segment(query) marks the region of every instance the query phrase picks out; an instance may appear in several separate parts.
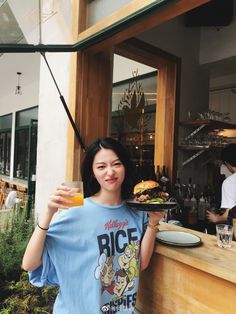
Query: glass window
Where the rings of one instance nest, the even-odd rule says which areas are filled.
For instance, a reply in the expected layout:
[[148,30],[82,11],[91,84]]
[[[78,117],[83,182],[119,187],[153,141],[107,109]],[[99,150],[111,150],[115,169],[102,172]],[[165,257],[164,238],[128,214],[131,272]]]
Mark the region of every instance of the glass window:
[[27,126],[27,128],[30,124],[32,119],[35,120],[39,119],[38,118],[38,107],[34,107],[34,108],[29,109],[18,112],[17,111],[16,120],[16,127],[23,127]]
[[[112,113],[111,132],[113,137],[119,139],[128,149],[131,155],[131,157],[137,169],[137,175],[139,174],[142,179],[154,177],[154,153],[155,131],[156,103],[156,93],[157,71],[142,75],[139,76],[134,70],[132,78],[113,84],[112,103]],[[137,176],[135,176],[138,182],[141,179]]]
[[8,115],[1,116],[0,119],[0,130],[7,129],[11,129],[12,125],[12,114],[8,114]]
[[15,159],[14,176],[22,179],[27,180],[31,178],[32,174],[35,174],[36,168],[36,162],[37,140],[37,132],[38,110],[38,106],[30,109],[24,110],[16,113],[16,121],[15,144]]
[[0,173],[6,175],[10,175],[10,164],[11,144],[11,134],[12,118],[12,114],[11,114],[0,117]]
[[125,5],[129,4],[133,0],[112,0],[114,1],[106,0],[92,0],[88,1],[88,19],[87,26],[89,27],[99,22],[108,16],[117,11]]

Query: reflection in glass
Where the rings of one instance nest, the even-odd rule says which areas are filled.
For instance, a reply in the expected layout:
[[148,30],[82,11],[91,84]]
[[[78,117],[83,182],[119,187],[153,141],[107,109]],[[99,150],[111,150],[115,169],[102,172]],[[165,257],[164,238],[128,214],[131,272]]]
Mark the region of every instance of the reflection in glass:
[[11,130],[12,118],[12,114],[8,114],[1,117],[0,118],[0,173],[6,175],[10,176],[10,164],[11,144]]
[[113,84],[112,107],[112,120],[111,124],[112,136],[120,140],[128,149],[137,171],[136,180],[147,179],[155,179],[154,166],[154,153],[155,131],[156,101],[156,83],[157,71],[139,76],[137,70],[132,72],[132,78]]
[[37,129],[38,107],[34,107],[23,111],[17,112],[16,117],[16,122],[15,145],[14,176],[18,178],[26,180],[30,178],[32,174],[35,174],[36,170],[36,162],[37,140]]

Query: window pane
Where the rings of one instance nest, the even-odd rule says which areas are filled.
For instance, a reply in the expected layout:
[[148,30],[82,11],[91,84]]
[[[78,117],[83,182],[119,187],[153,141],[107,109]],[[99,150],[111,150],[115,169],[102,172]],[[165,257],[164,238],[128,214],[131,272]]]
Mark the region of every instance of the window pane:
[[15,159],[14,176],[23,179],[31,179],[31,175],[36,173],[36,162],[37,140],[37,127],[38,111],[38,107],[34,107],[23,111],[17,112],[16,117],[16,125],[15,148]]
[[5,133],[0,133],[0,172],[3,173],[4,173],[4,163],[5,165],[4,158],[4,154],[5,138]]
[[37,126],[32,128],[31,137],[31,144],[30,161],[30,171],[31,171],[30,175],[36,174],[36,168],[37,146]]
[[0,119],[0,130],[7,129],[11,129],[12,125],[12,114],[8,114],[8,115],[1,116]]
[[28,155],[29,135],[29,129],[27,128],[25,129],[17,130],[16,132],[16,136],[15,155],[15,176],[22,179],[27,179],[28,175]]
[[38,118],[38,107],[34,107],[34,108],[29,109],[18,112],[17,111],[16,118],[16,127],[27,126],[29,126],[31,122],[31,119],[33,119],[37,120]]
[[10,131],[8,132],[1,132],[0,135],[0,173],[7,175],[10,175],[10,162],[11,144],[11,133]]
[[113,13],[114,12],[118,10],[123,6],[133,1],[131,0],[112,0],[114,1],[106,0],[91,0],[93,1],[88,1],[88,19],[87,26],[89,27],[93,25],[102,20]]
[[112,105],[112,120],[111,124],[112,136],[120,140],[128,149],[131,155],[132,160],[136,166],[137,172],[136,180],[154,178],[154,152],[156,105],[156,95],[157,75],[157,71],[139,76],[134,70],[132,78],[115,84],[113,84]]
[[10,162],[11,146],[11,132],[7,132],[6,135],[6,147],[5,164],[5,173],[6,175],[10,175]]

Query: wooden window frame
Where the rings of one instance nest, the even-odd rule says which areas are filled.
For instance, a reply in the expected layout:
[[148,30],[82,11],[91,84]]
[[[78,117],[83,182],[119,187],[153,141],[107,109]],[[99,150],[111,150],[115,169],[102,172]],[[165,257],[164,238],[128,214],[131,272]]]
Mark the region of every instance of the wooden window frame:
[[[86,145],[99,136],[104,136],[109,134],[109,122],[112,85],[113,53],[124,48],[124,45],[135,36],[157,26],[209,1],[210,0],[180,0],[178,1],[169,1],[167,5],[155,9],[147,16],[138,17],[131,23],[127,13],[132,14],[128,9],[128,4],[124,9],[119,10],[113,14],[113,23],[108,17],[99,23],[85,30],[85,21],[83,17],[81,24],[77,26],[79,42],[83,42],[94,36],[95,45],[90,45],[77,53],[77,59],[74,63],[76,70],[76,84],[72,84],[75,92],[70,103],[70,108]],[[176,60],[167,62],[161,54],[154,62],[153,66],[159,69],[159,79],[158,104],[166,104],[159,106],[161,111],[157,111],[157,131],[160,135],[158,128],[168,133],[165,137],[157,136],[155,146],[158,148],[155,153],[155,165],[161,165],[165,164],[169,169],[172,182],[175,178],[175,163],[173,160],[175,150],[176,130],[174,126],[178,111],[176,110],[178,95],[179,74],[180,62]],[[69,126],[68,141],[68,153],[67,178],[78,178],[80,171],[80,165],[84,155],[79,146],[70,127]],[[123,26],[122,30],[116,31],[111,31],[111,34],[104,38],[99,36],[105,31],[115,25],[115,16]],[[78,17],[82,17],[86,16],[86,7],[85,0],[81,0],[78,9]],[[135,5],[140,1],[134,1],[129,5],[133,7],[133,14],[138,14],[138,9]],[[145,7],[149,1],[141,1]],[[143,62],[140,54],[140,62],[146,63],[144,59]],[[170,77],[176,77],[175,81]]]

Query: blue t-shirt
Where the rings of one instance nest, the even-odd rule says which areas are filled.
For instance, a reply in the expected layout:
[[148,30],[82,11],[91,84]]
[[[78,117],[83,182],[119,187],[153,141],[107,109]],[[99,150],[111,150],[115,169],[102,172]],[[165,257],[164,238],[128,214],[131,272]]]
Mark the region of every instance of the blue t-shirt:
[[54,305],[53,314],[95,314],[132,313],[135,305],[138,285],[139,266],[140,244],[147,218],[146,213],[129,209],[124,202],[116,206],[106,206],[100,205],[87,198],[83,206],[71,208],[60,213],[50,225],[46,239],[42,266],[29,273],[30,281],[33,285],[39,286],[48,285],[58,285],[60,290]]

